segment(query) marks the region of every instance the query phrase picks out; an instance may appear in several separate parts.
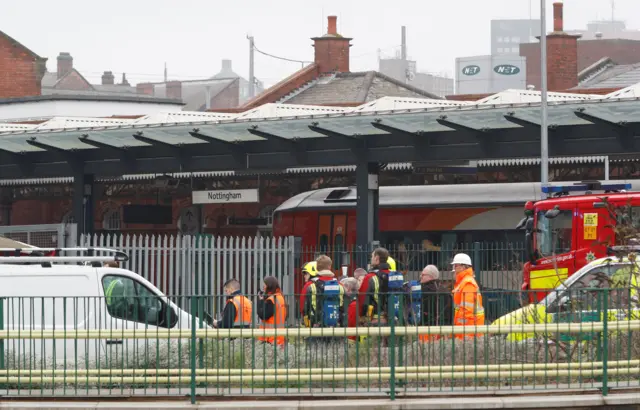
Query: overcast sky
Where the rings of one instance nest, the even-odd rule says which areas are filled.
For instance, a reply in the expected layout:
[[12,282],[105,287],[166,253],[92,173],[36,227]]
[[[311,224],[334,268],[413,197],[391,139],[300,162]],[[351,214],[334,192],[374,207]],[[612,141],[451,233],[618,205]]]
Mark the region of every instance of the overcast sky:
[[[418,62],[418,71],[453,73],[455,57],[490,54],[490,19],[539,17],[539,0],[335,0],[313,1],[287,0],[180,0],[55,0],[4,0],[0,14],[0,29],[49,60],[47,66],[50,71],[56,71],[56,57],[60,51],[70,52],[74,58],[74,66],[92,82],[98,82],[103,71],[112,70],[118,82],[122,72],[126,72],[130,82],[162,81],[166,61],[170,79],[184,80],[210,77],[220,71],[220,59],[232,59],[234,71],[248,77],[248,33],[254,35],[257,48],[272,54],[298,60],[313,60],[310,37],[326,33],[326,15],[338,15],[338,33],[353,38],[351,52],[351,71],[377,70],[377,48],[382,50],[382,56],[391,56],[399,49],[401,25],[407,26],[408,56]],[[564,0],[565,29],[583,29],[589,20],[612,19],[611,0]],[[256,59],[256,76],[270,85],[300,68],[301,64],[281,61],[257,54]],[[628,28],[640,28],[640,0],[615,0],[615,16],[626,21]],[[548,29],[552,27],[552,0],[547,1]]]

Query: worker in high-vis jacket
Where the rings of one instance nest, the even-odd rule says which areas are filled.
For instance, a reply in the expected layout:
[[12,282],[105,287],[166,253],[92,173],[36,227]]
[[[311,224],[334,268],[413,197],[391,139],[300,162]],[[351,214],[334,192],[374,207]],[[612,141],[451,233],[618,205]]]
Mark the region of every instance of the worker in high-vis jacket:
[[228,299],[223,310],[222,321],[214,320],[213,325],[216,328],[226,329],[237,328],[250,328],[252,323],[253,313],[253,304],[247,297],[242,294],[240,283],[237,279],[233,278],[227,281],[223,286],[223,290]]
[[[299,301],[300,307],[300,312],[302,317],[305,318],[306,294],[307,296],[309,286],[317,279],[318,275],[317,263],[316,261],[312,261],[307,263],[303,266],[302,271],[304,282],[300,295]],[[305,320],[305,325],[307,325],[306,322]]]
[[262,289],[259,293],[258,299],[256,305],[257,310],[256,313],[261,322],[259,326],[260,329],[266,329],[279,331],[281,335],[271,336],[261,336],[256,339],[266,343],[275,344],[283,347],[286,342],[286,338],[282,334],[284,333],[287,316],[287,305],[282,293],[278,279],[272,276],[267,276],[263,282]]
[[128,320],[139,320],[135,316],[139,314],[138,312],[131,311],[130,307],[135,305],[127,298],[129,297],[134,298],[133,294],[129,295],[121,278],[116,276],[112,276],[105,280],[105,298],[108,312],[113,317]]
[[[452,293],[454,305],[454,326],[480,326],[484,325],[485,319],[485,315],[480,291],[474,275],[471,259],[467,254],[460,253],[455,255],[451,263],[455,276],[455,283]],[[455,338],[462,339],[465,337],[471,337],[480,336],[480,334],[466,334],[457,334]]]

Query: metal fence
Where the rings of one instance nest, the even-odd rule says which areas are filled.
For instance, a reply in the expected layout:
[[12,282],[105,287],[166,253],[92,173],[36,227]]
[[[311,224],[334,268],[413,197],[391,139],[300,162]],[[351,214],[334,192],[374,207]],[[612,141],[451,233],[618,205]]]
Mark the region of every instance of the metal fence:
[[[5,352],[0,358],[0,393],[4,396],[190,396],[194,403],[198,397],[252,395],[278,397],[311,394],[346,396],[398,396],[434,393],[458,395],[462,392],[506,392],[592,390],[608,394],[609,389],[640,388],[640,311],[629,295],[632,289],[582,289],[573,294],[563,294],[507,315],[489,326],[424,326],[392,320],[382,326],[358,317],[353,326],[348,320],[335,328],[303,328],[297,323],[283,329],[260,329],[259,295],[247,295],[254,301],[251,327],[242,329],[217,329],[163,299],[125,298],[120,300],[87,297],[65,298],[0,298],[0,348]],[[224,296],[179,296],[192,312],[199,312],[214,299]],[[283,345],[265,342],[264,337],[285,337]]]
[[[459,252],[467,253],[471,256],[477,281],[481,286],[491,289],[519,290],[523,281],[522,270],[524,259],[524,243],[494,242],[472,242],[438,246],[417,244],[382,244],[389,252],[396,262],[396,269],[403,272],[408,280],[417,280],[422,269],[429,264],[437,266],[440,271],[442,280],[453,280],[450,263],[454,255]],[[340,272],[342,266],[348,266],[350,272],[357,267],[367,268],[371,258],[371,250],[354,247],[325,246],[311,247],[298,246],[295,255],[295,266],[301,266],[305,263],[316,259],[318,255],[325,254],[332,258],[334,271]]]
[[[283,287],[283,293],[294,293],[293,238],[281,238],[188,236],[111,235],[82,235],[79,246],[112,248],[126,252],[129,256],[129,261],[123,263],[121,267],[137,273],[160,289],[165,295],[206,295],[219,294],[225,282],[233,277],[241,281],[245,290],[250,293],[258,293],[260,281],[267,276],[276,276]],[[215,304],[209,307],[210,313],[214,315],[220,311],[221,306]],[[182,305],[183,301],[176,299],[183,309],[190,310],[189,305]]]

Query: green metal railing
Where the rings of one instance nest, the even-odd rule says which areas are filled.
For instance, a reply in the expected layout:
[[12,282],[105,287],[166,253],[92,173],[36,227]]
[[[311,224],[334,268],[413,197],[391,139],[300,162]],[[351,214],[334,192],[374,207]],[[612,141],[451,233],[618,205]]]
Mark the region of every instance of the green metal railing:
[[[567,298],[555,298],[574,302],[561,306],[549,299],[549,304],[529,305],[486,325],[456,326],[441,322],[436,326],[423,326],[421,321],[411,325],[402,318],[379,324],[364,321],[350,328],[345,314],[343,325],[335,328],[304,328],[292,320],[287,328],[261,329],[257,308],[258,295],[248,296],[254,303],[252,327],[237,329],[218,329],[207,326],[205,309],[226,296],[183,297],[194,314],[190,316],[167,304],[165,299],[150,301],[144,298],[124,296],[123,311],[118,311],[103,298],[0,298],[0,344],[4,353],[0,362],[0,394],[8,396],[79,396],[132,394],[136,396],[189,396],[194,403],[198,397],[233,395],[283,396],[313,393],[396,397],[410,393],[479,391],[599,390],[606,396],[611,389],[640,388],[640,310],[629,296],[631,289],[583,289]],[[285,345],[266,344],[260,338],[285,336]],[[290,308],[295,295],[284,295]],[[406,306],[404,296],[399,294],[400,306]]]

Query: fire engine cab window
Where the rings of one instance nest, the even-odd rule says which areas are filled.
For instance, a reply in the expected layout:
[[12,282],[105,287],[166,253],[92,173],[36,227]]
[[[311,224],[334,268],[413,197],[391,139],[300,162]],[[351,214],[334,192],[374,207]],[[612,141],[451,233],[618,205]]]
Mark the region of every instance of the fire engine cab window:
[[539,211],[537,219],[536,247],[541,257],[548,257],[554,255],[566,253],[571,251],[572,231],[572,210],[562,210],[555,218],[549,219],[545,217],[545,211]]

